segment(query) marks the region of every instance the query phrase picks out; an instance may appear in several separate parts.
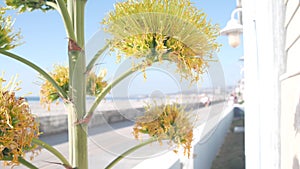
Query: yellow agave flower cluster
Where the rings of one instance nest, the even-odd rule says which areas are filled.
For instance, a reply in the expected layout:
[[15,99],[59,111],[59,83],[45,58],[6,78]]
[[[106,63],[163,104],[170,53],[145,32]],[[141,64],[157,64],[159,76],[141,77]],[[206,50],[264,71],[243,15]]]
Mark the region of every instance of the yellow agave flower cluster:
[[[89,73],[87,77],[87,94],[93,96],[98,95],[103,89],[103,88],[107,86],[107,82],[103,80],[106,74],[106,71],[102,71],[98,76],[93,72]],[[69,92],[69,68],[66,66],[56,65],[55,64],[53,72],[49,74],[64,91]],[[54,102],[54,101],[59,99],[59,97],[60,97],[58,92],[49,81],[45,80],[41,87],[40,94],[40,102],[45,105],[48,105],[48,110],[50,110],[50,103]]]
[[[190,116],[183,110],[185,109],[177,104],[172,104],[170,105],[163,105],[151,107],[149,105],[146,109],[144,116],[139,117],[136,122],[133,129],[133,133],[135,138],[139,138],[140,133],[147,134],[151,137],[156,138],[161,144],[163,140],[169,140],[171,145],[174,143],[179,147],[181,145],[184,149],[184,154],[190,156],[191,143],[193,138],[193,124],[192,126]],[[175,149],[174,152],[178,152]]]
[[20,44],[16,43],[18,42],[20,38],[20,32],[14,33],[13,28],[13,21],[11,17],[12,16],[4,16],[6,12],[6,9],[0,6],[0,49],[8,50],[12,49]]
[[166,60],[176,63],[179,71],[184,78],[192,77],[196,82],[207,66],[207,62],[211,60],[215,52],[219,49],[220,45],[215,41],[219,34],[219,30],[218,26],[212,24],[206,20],[206,14],[193,6],[189,0],[130,0],[125,2],[120,2],[115,5],[115,10],[109,13],[102,23],[106,25],[105,30],[113,36],[112,48],[117,49],[118,55],[123,54],[128,57],[145,58],[153,62]]
[[[40,91],[40,100],[41,104],[48,105],[48,110],[50,110],[50,104],[56,100],[58,100],[60,96],[59,95],[58,91],[56,89],[49,81],[45,80],[45,81],[42,85]],[[49,74],[64,91],[68,91],[69,85],[69,71],[68,67],[57,65],[55,65],[52,73]]]
[[107,82],[103,80],[106,75],[106,71],[107,72],[104,68],[104,70],[102,70],[98,76],[94,73],[90,73],[87,79],[87,94],[92,96],[96,96],[101,93],[102,90],[107,86]]
[[12,157],[12,161],[5,163],[8,165],[19,164],[18,157],[23,157],[25,152],[31,150],[32,152],[35,147],[31,143],[33,138],[38,138],[39,132],[38,123],[32,113],[31,115],[29,106],[25,99],[21,97],[17,98],[15,95],[15,91],[17,90],[18,83],[14,83],[15,78],[5,86],[2,84],[6,81],[0,76],[0,160],[6,157]]

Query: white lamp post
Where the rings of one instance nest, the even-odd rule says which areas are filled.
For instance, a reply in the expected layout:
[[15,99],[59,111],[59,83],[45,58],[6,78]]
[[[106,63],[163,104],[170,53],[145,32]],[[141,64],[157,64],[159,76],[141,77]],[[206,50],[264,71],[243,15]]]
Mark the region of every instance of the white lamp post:
[[230,45],[231,46],[235,48],[235,47],[239,46],[240,42],[240,35],[243,31],[243,27],[239,20],[235,19],[234,16],[236,13],[242,11],[242,8],[236,8],[231,14],[231,18],[227,23],[227,24],[220,32],[221,35],[227,35],[228,37],[228,41]]

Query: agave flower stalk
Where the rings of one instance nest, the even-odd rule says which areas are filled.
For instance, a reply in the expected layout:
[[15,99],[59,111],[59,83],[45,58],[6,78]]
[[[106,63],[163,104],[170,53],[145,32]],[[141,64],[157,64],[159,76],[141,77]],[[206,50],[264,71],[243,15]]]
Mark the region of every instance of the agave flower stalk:
[[[17,9],[21,12],[37,10],[47,11],[53,9],[59,12],[63,21],[68,38],[68,55],[69,63],[68,82],[67,87],[63,86],[50,75],[33,63],[17,55],[11,53],[6,51],[16,46],[15,42],[16,34],[11,34],[10,24],[7,26],[0,23],[1,28],[1,33],[8,37],[5,41],[0,41],[0,53],[17,60],[29,66],[40,73],[51,84],[56,91],[57,96],[63,99],[68,111],[69,153],[69,161],[72,168],[87,169],[88,165],[87,138],[87,124],[97,106],[113,87],[132,73],[138,70],[145,71],[146,67],[150,66],[155,62],[159,62],[168,61],[176,64],[179,72],[183,78],[192,78],[194,82],[198,81],[199,77],[205,70],[213,54],[221,46],[215,42],[218,33],[218,27],[212,24],[206,20],[206,15],[201,11],[192,6],[189,0],[131,0],[124,2],[117,3],[114,10],[102,22],[106,25],[106,29],[113,37],[109,44],[99,51],[94,57],[90,63],[86,66],[85,44],[84,33],[84,12],[86,0],[40,0],[36,1],[12,0],[5,0],[6,4],[11,7]],[[103,52],[109,47],[118,51],[118,56],[133,57],[143,60],[144,64],[138,65],[138,68],[129,70],[109,84],[99,92],[94,103],[89,111],[86,111],[86,91],[88,74],[97,60]],[[178,142],[181,138],[181,134],[177,135],[173,133],[175,140],[170,139],[177,144],[181,143],[185,146],[185,150],[189,153],[189,142],[192,135],[187,136],[184,143]],[[159,140],[166,138],[149,132],[148,134],[155,137]],[[140,127],[148,124],[139,123]],[[169,134],[174,130],[166,130]]]
[[[30,169],[38,169],[38,167],[37,167],[28,161],[21,157],[18,157],[18,162],[27,167]],[[4,161],[11,161],[14,159],[11,157],[5,157],[0,160]]]
[[[72,4],[74,6],[67,8],[73,11],[68,11],[71,18],[72,24],[76,39],[69,39],[68,51],[69,59],[69,72],[70,70],[69,79],[70,77],[69,85],[70,93],[69,91],[70,102],[66,104],[73,104],[68,106],[72,111],[69,112],[69,134],[70,148],[69,155],[71,163],[73,167],[77,167],[81,169],[88,168],[87,130],[87,124],[76,124],[77,121],[85,116],[86,112],[86,73],[86,58],[84,50],[85,41],[84,38],[84,18],[85,0],[78,0]],[[61,10],[65,10],[62,7]]]
[[25,58],[7,51],[3,49],[0,49],[0,53],[11,58],[16,60],[28,66],[33,69],[37,72],[53,85],[54,88],[58,91],[58,95],[64,100],[66,100],[68,99],[68,95],[67,94],[56,82],[48,73],[38,66],[30,61],[26,59]]
[[110,169],[114,166],[120,161],[130,154],[139,149],[156,141],[158,141],[154,138],[150,138],[150,139],[139,144],[129,149],[120,155],[111,162],[110,161],[109,165],[106,166],[105,169]]
[[64,166],[72,167],[71,166],[70,164],[63,155],[57,150],[48,144],[38,139],[34,138],[32,140],[33,145],[34,144],[40,146],[44,148],[50,152],[54,155],[61,161]]
[[[19,0],[6,0],[6,4],[11,7],[17,9],[21,12],[37,10],[47,11],[55,8],[61,14],[69,40],[68,50],[69,60],[69,77],[70,81],[69,85],[70,91],[66,94],[62,88],[60,88],[58,84],[53,83],[54,87],[64,96],[64,100],[67,106],[70,111],[69,116],[69,130],[70,152],[70,161],[72,166],[80,168],[88,168],[87,161],[87,124],[81,124],[75,125],[76,121],[85,115],[85,91],[86,87],[85,76],[86,69],[84,47],[85,42],[84,39],[84,11],[86,0],[77,0],[73,2],[62,0],[23,1]],[[40,71],[41,69],[30,63],[28,65],[36,70]],[[55,82],[54,79],[46,78],[48,80]],[[6,55],[5,50],[0,52]]]

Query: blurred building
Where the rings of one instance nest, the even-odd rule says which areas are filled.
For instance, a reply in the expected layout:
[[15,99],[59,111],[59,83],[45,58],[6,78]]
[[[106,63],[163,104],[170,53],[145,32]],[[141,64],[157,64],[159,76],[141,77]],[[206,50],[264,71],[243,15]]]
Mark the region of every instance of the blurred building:
[[244,55],[244,74],[245,78],[241,88],[244,88],[245,110],[245,143],[246,169],[295,169],[299,168],[300,150],[300,136],[299,132],[300,128],[300,56],[300,0],[241,0],[241,8],[239,15],[242,16]]

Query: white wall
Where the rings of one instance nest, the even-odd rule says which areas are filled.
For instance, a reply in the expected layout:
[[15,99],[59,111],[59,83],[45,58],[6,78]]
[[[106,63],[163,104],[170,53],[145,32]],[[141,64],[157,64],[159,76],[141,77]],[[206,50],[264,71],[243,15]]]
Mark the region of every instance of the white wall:
[[277,0],[242,0],[243,12],[243,22],[244,30],[243,34],[244,46],[245,86],[245,144],[246,166],[247,169],[275,169],[280,168],[280,88],[279,77],[282,71],[281,63],[284,56],[283,43],[284,45],[284,33],[283,24],[284,8],[283,1]]
[[299,0],[284,0],[284,7],[286,8],[285,17],[284,28],[286,32],[285,46],[284,51],[286,52],[286,56],[284,59],[284,64],[285,70],[284,74],[280,77],[281,91],[281,154],[281,168],[299,168],[300,148],[300,136],[297,131],[299,130],[300,120],[300,66],[300,39],[299,41],[300,33],[300,17]]

